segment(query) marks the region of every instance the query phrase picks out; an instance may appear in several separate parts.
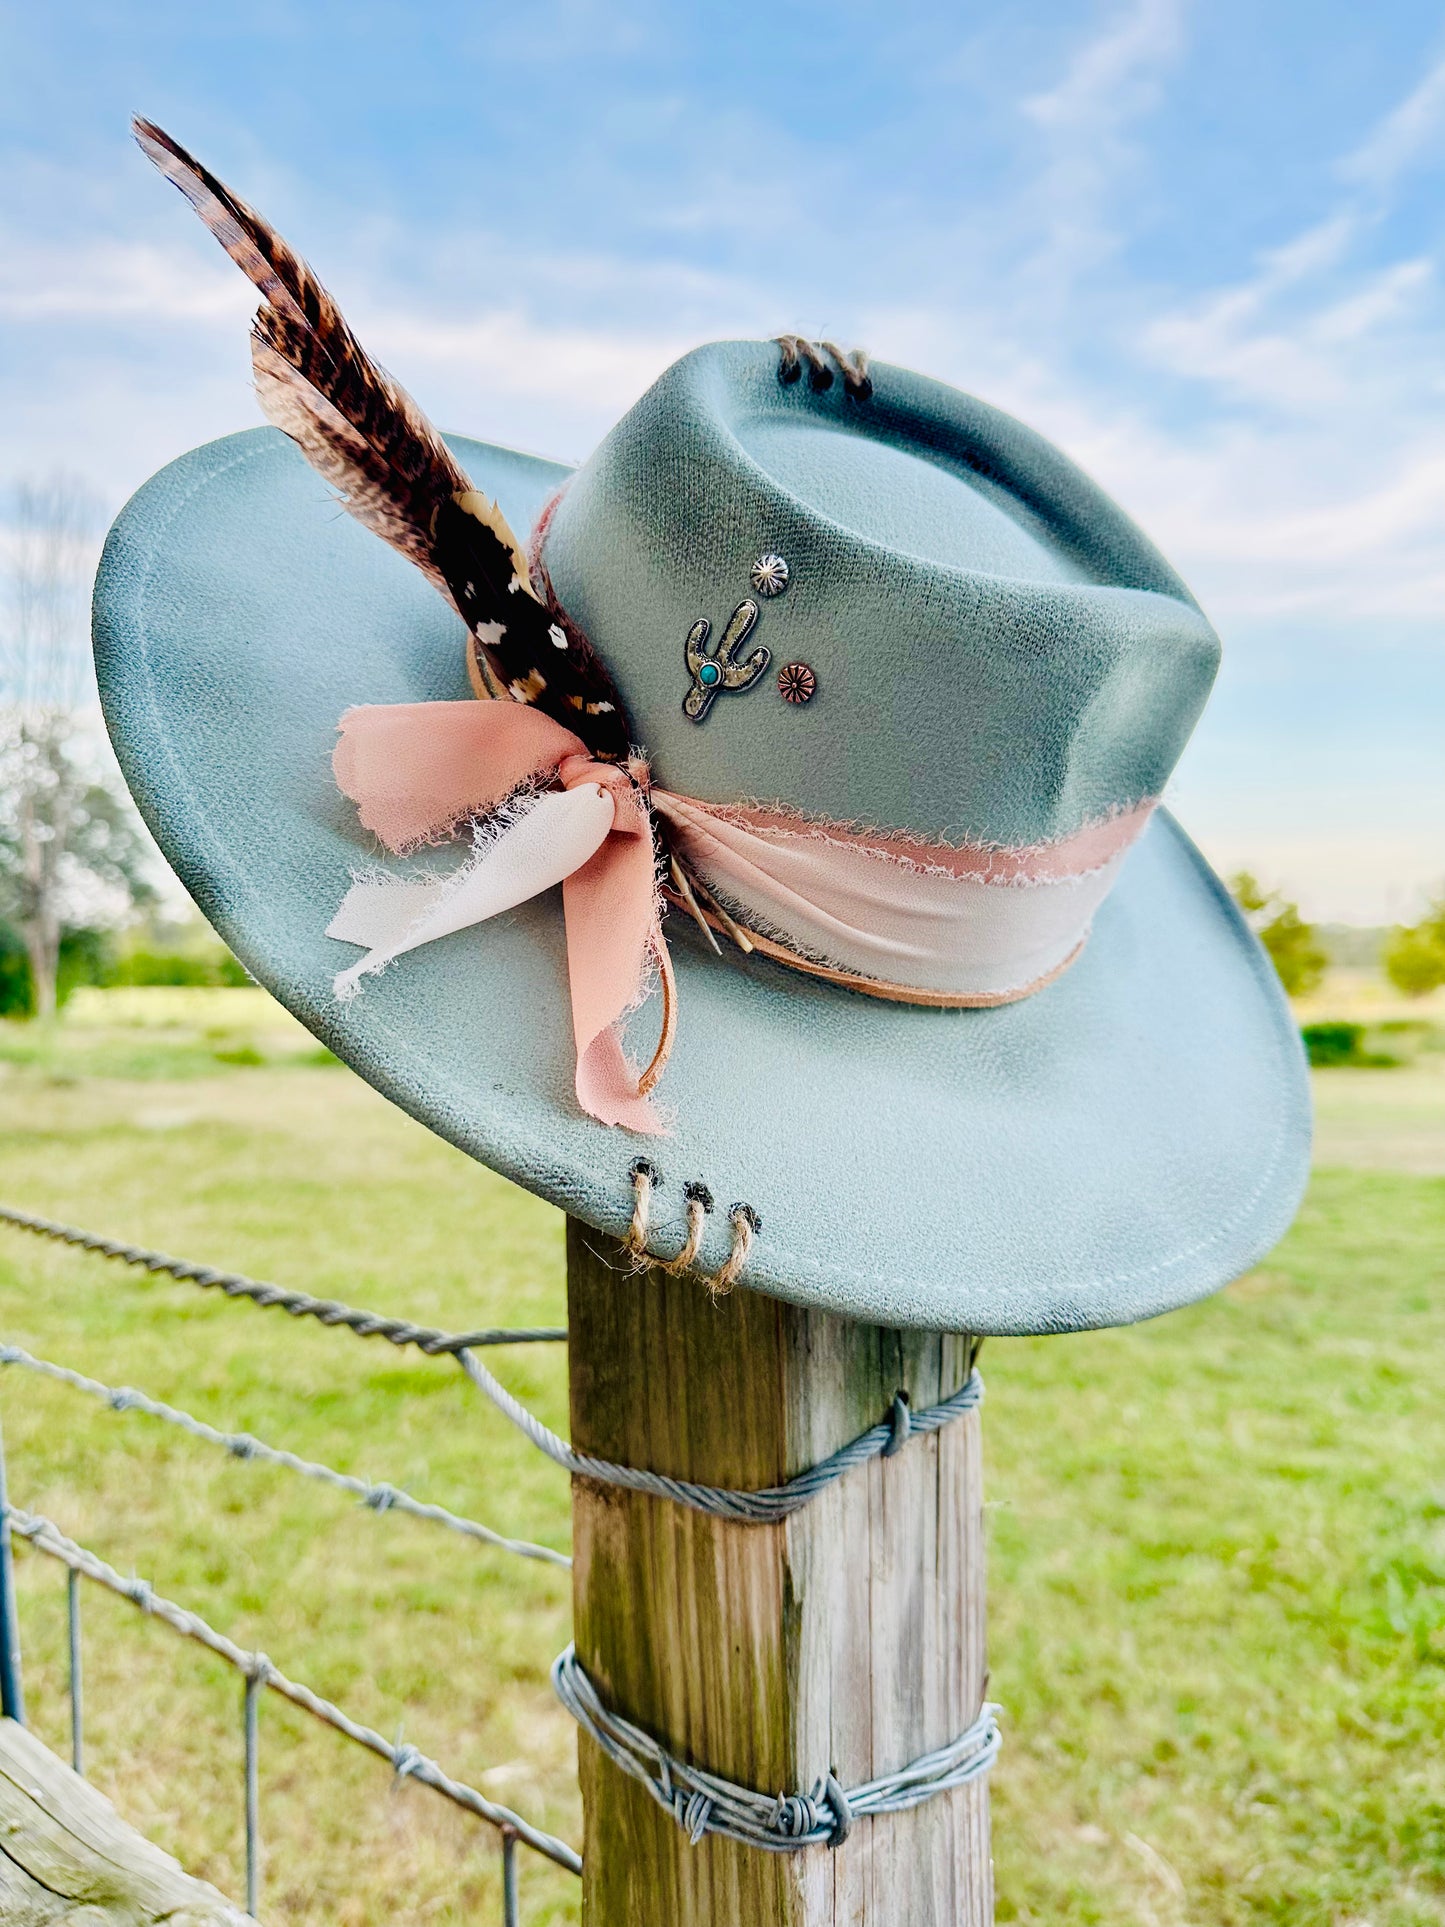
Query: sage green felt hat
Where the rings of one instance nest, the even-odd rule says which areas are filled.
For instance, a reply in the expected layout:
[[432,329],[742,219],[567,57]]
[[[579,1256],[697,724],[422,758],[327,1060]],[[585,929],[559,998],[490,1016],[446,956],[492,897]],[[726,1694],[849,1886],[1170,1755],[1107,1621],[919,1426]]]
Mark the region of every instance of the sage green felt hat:
[[[463,625],[418,571],[346,516],[284,435],[261,428],[188,453],[141,489],[111,530],[95,591],[95,651],[106,718],[127,779],[159,843],[199,905],[255,976],[358,1073],[446,1139],[601,1231],[622,1236],[633,1220],[638,1157],[653,1171],[648,1249],[669,1259],[685,1244],[688,1198],[710,1200],[696,1268],[715,1272],[733,1248],[732,1206],[750,1206],[744,1286],[877,1323],[1022,1334],[1127,1323],[1201,1297],[1252,1265],[1291,1222],[1307,1172],[1310,1104],[1298,1033],[1269,962],[1206,863],[1158,801],[1211,687],[1219,643],[1188,592],[1135,526],[1059,451],[1009,417],[944,385],[888,365],[825,385],[762,342],[703,347],[669,369],[578,470],[472,440],[450,443],[467,474],[519,530],[545,525],[532,552],[569,627],[587,638],[617,683],[661,813],[667,798],[713,892],[697,921],[674,902],[664,925],[675,977],[676,1045],[656,1095],[666,1134],[645,1139],[584,1114],[576,1094],[561,893],[555,889],[415,950],[339,1002],[332,981],[356,952],[325,933],[339,903],[378,850],[331,773],[338,721],[351,706],[471,701]],[[659,1030],[658,988],[626,1019],[629,1054],[645,1063]],[[751,836],[800,866],[749,890]],[[400,875],[464,862],[462,848],[389,862]],[[833,865],[828,898],[810,899],[806,879]]]

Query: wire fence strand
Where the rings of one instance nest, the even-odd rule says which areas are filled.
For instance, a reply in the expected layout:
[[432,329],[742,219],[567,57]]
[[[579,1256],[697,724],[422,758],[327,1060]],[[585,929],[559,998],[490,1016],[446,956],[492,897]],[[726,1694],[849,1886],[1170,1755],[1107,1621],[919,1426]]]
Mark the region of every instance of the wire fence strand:
[[457,1334],[366,1311],[113,1240],[0,1204],[0,1222],[126,1263],[268,1307],[279,1307],[295,1317],[310,1317],[362,1337],[383,1337],[396,1346],[416,1346],[429,1356],[453,1355],[474,1385],[546,1456],[570,1474],[669,1499],[713,1516],[750,1524],[776,1523],[800,1509],[841,1476],[876,1457],[891,1456],[914,1434],[934,1432],[981,1404],[984,1386],[976,1369],[953,1395],[914,1415],[900,1392],[888,1417],[823,1460],[779,1486],[752,1491],[738,1491],[697,1484],[579,1453],[513,1397],[473,1352],[494,1345],[566,1338],[565,1328],[493,1329]]
[[417,1499],[403,1489],[385,1481],[370,1481],[271,1445],[246,1433],[227,1433],[190,1414],[129,1387],[111,1386],[72,1369],[34,1356],[19,1346],[0,1344],[0,1367],[18,1367],[89,1395],[119,1414],[136,1412],[167,1423],[220,1448],[240,1462],[276,1466],[351,1493],[374,1513],[401,1511],[474,1540],[521,1557],[571,1568],[570,1556],[534,1542],[511,1538],[438,1504]]
[[311,1688],[286,1676],[262,1653],[245,1650],[198,1615],[161,1596],[145,1580],[125,1578],[93,1552],[69,1539],[52,1520],[6,1503],[2,1517],[14,1533],[36,1549],[120,1597],[184,1637],[198,1643],[239,1671],[390,1764],[398,1775],[417,1780],[460,1807],[573,1874],[581,1873],[581,1858],[571,1846],[447,1774],[436,1762],[410,1745],[394,1745],[375,1730],[355,1720]]
[[981,1405],[984,1389],[981,1375],[974,1369],[965,1384],[947,1398],[914,1415],[902,1393],[896,1397],[890,1416],[838,1450],[779,1486],[754,1490],[734,1490],[703,1485],[581,1454],[547,1427],[502,1385],[481,1361],[464,1349],[457,1353],[458,1362],[474,1384],[542,1454],[574,1475],[672,1500],[713,1516],[747,1524],[774,1524],[803,1508],[840,1477],[875,1458],[891,1456],[912,1436],[935,1432]]
[[249,1301],[264,1308],[279,1308],[295,1318],[311,1318],[328,1327],[344,1329],[361,1338],[379,1337],[398,1347],[415,1347],[428,1356],[455,1354],[464,1350],[519,1343],[566,1341],[566,1327],[486,1328],[464,1333],[453,1333],[372,1312],[256,1279],[171,1257],[163,1252],[111,1239],[0,1203],[0,1223],[129,1265],[218,1291],[229,1298]]
[[[981,1405],[984,1386],[976,1367],[952,1394],[916,1414],[900,1389],[886,1417],[824,1459],[774,1487],[741,1491],[698,1484],[579,1453],[509,1392],[474,1352],[488,1345],[567,1337],[563,1329],[496,1330],[453,1335],[100,1237],[0,1205],[0,1222],[261,1305],[433,1355],[453,1355],[471,1382],[532,1445],[570,1475],[666,1499],[722,1519],[750,1525],[782,1522],[851,1471],[900,1452],[915,1435],[933,1434]],[[696,1841],[710,1830],[774,1851],[843,1840],[856,1815],[901,1810],[966,1782],[990,1767],[1000,1745],[994,1707],[985,1705],[971,1728],[947,1746],[876,1782],[846,1791],[831,1777],[810,1792],[770,1798],[681,1764],[647,1734],[604,1706],[568,1648],[554,1667],[554,1685],[563,1704],[618,1765],[642,1781]],[[0,1515],[32,1543],[205,1645],[237,1668],[390,1762],[399,1777],[416,1777],[497,1827],[503,1839],[505,1917],[515,1918],[513,1841],[519,1840],[575,1873],[582,1868],[576,1852],[449,1777],[411,1746],[393,1745],[308,1689],[281,1676],[263,1655],[246,1653],[193,1614],[155,1596],[143,1581],[127,1582],[94,1555],[67,1540],[50,1521],[4,1504]],[[21,1365],[106,1400],[114,1410],[137,1410],[162,1418],[243,1457],[260,1458],[349,1489],[378,1510],[396,1506],[527,1555],[570,1564],[561,1554],[502,1536],[387,1486],[377,1486],[241,1435],[229,1435],[129,1388],[114,1388],[6,1345],[0,1348],[0,1364]],[[260,1861],[253,1786],[248,1777],[248,1886]],[[248,1776],[254,1771],[254,1692],[248,1695]]]
[[970,1727],[952,1741],[893,1772],[845,1790],[831,1772],[806,1792],[764,1794],[691,1764],[670,1753],[652,1735],[606,1707],[570,1644],[553,1665],[553,1683],[559,1697],[582,1729],[620,1769],[643,1784],[653,1799],[679,1823],[694,1846],[709,1832],[774,1853],[790,1853],[816,1845],[840,1846],[858,1818],[906,1811],[989,1772],[1002,1746],[996,1704],[984,1702]]

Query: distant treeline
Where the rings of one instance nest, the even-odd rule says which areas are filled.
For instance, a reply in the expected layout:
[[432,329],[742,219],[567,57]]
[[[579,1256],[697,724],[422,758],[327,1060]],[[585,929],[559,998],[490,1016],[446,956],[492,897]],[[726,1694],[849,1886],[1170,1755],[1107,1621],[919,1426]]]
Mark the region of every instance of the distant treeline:
[[[209,931],[203,936],[191,931],[116,932],[81,928],[61,934],[56,982],[57,1004],[63,1004],[76,988],[88,985],[103,987],[168,985],[214,987],[244,986],[252,980],[239,962]],[[21,935],[10,925],[0,920],[0,1017],[27,1017],[33,1013],[34,999],[30,961]]]
[[1410,926],[1372,927],[1310,924],[1303,919],[1297,906],[1278,891],[1267,891],[1251,873],[1241,872],[1230,878],[1230,892],[1271,958],[1289,996],[1306,997],[1322,983],[1330,966],[1353,969],[1380,969],[1392,985],[1406,997],[1423,997],[1445,985],[1445,894],[1431,902],[1419,923]]

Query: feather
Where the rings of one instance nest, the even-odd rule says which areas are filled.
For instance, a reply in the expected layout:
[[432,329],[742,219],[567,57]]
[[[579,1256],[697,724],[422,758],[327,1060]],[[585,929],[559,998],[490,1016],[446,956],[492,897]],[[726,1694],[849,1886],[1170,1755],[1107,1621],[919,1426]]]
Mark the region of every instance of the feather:
[[595,754],[614,761],[628,755],[629,729],[620,696],[606,666],[547,595],[538,596],[523,548],[497,505],[474,487],[431,423],[407,393],[370,358],[311,269],[261,217],[157,126],[138,118],[134,135],[148,158],[178,188],[264,298],[253,325],[252,358],[258,396],[267,418],[291,438],[356,518],[414,563],[453,601],[470,631],[469,667],[479,693],[533,703],[572,729]]

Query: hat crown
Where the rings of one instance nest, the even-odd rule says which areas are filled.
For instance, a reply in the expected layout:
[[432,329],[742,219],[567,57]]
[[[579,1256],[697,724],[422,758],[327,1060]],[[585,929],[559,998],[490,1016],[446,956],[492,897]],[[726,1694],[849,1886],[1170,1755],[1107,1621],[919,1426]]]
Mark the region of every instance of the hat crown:
[[[548,521],[541,558],[560,602],[612,669],[658,781],[707,801],[775,800],[808,813],[941,839],[1019,845],[1051,840],[1160,793],[1188,738],[1216,673],[1220,643],[1181,582],[1130,520],[1060,451],[1010,417],[937,381],[875,363],[871,398],[779,380],[775,346],[733,341],[697,349],[664,373],[572,478]],[[716,663],[747,667],[726,681]]]

